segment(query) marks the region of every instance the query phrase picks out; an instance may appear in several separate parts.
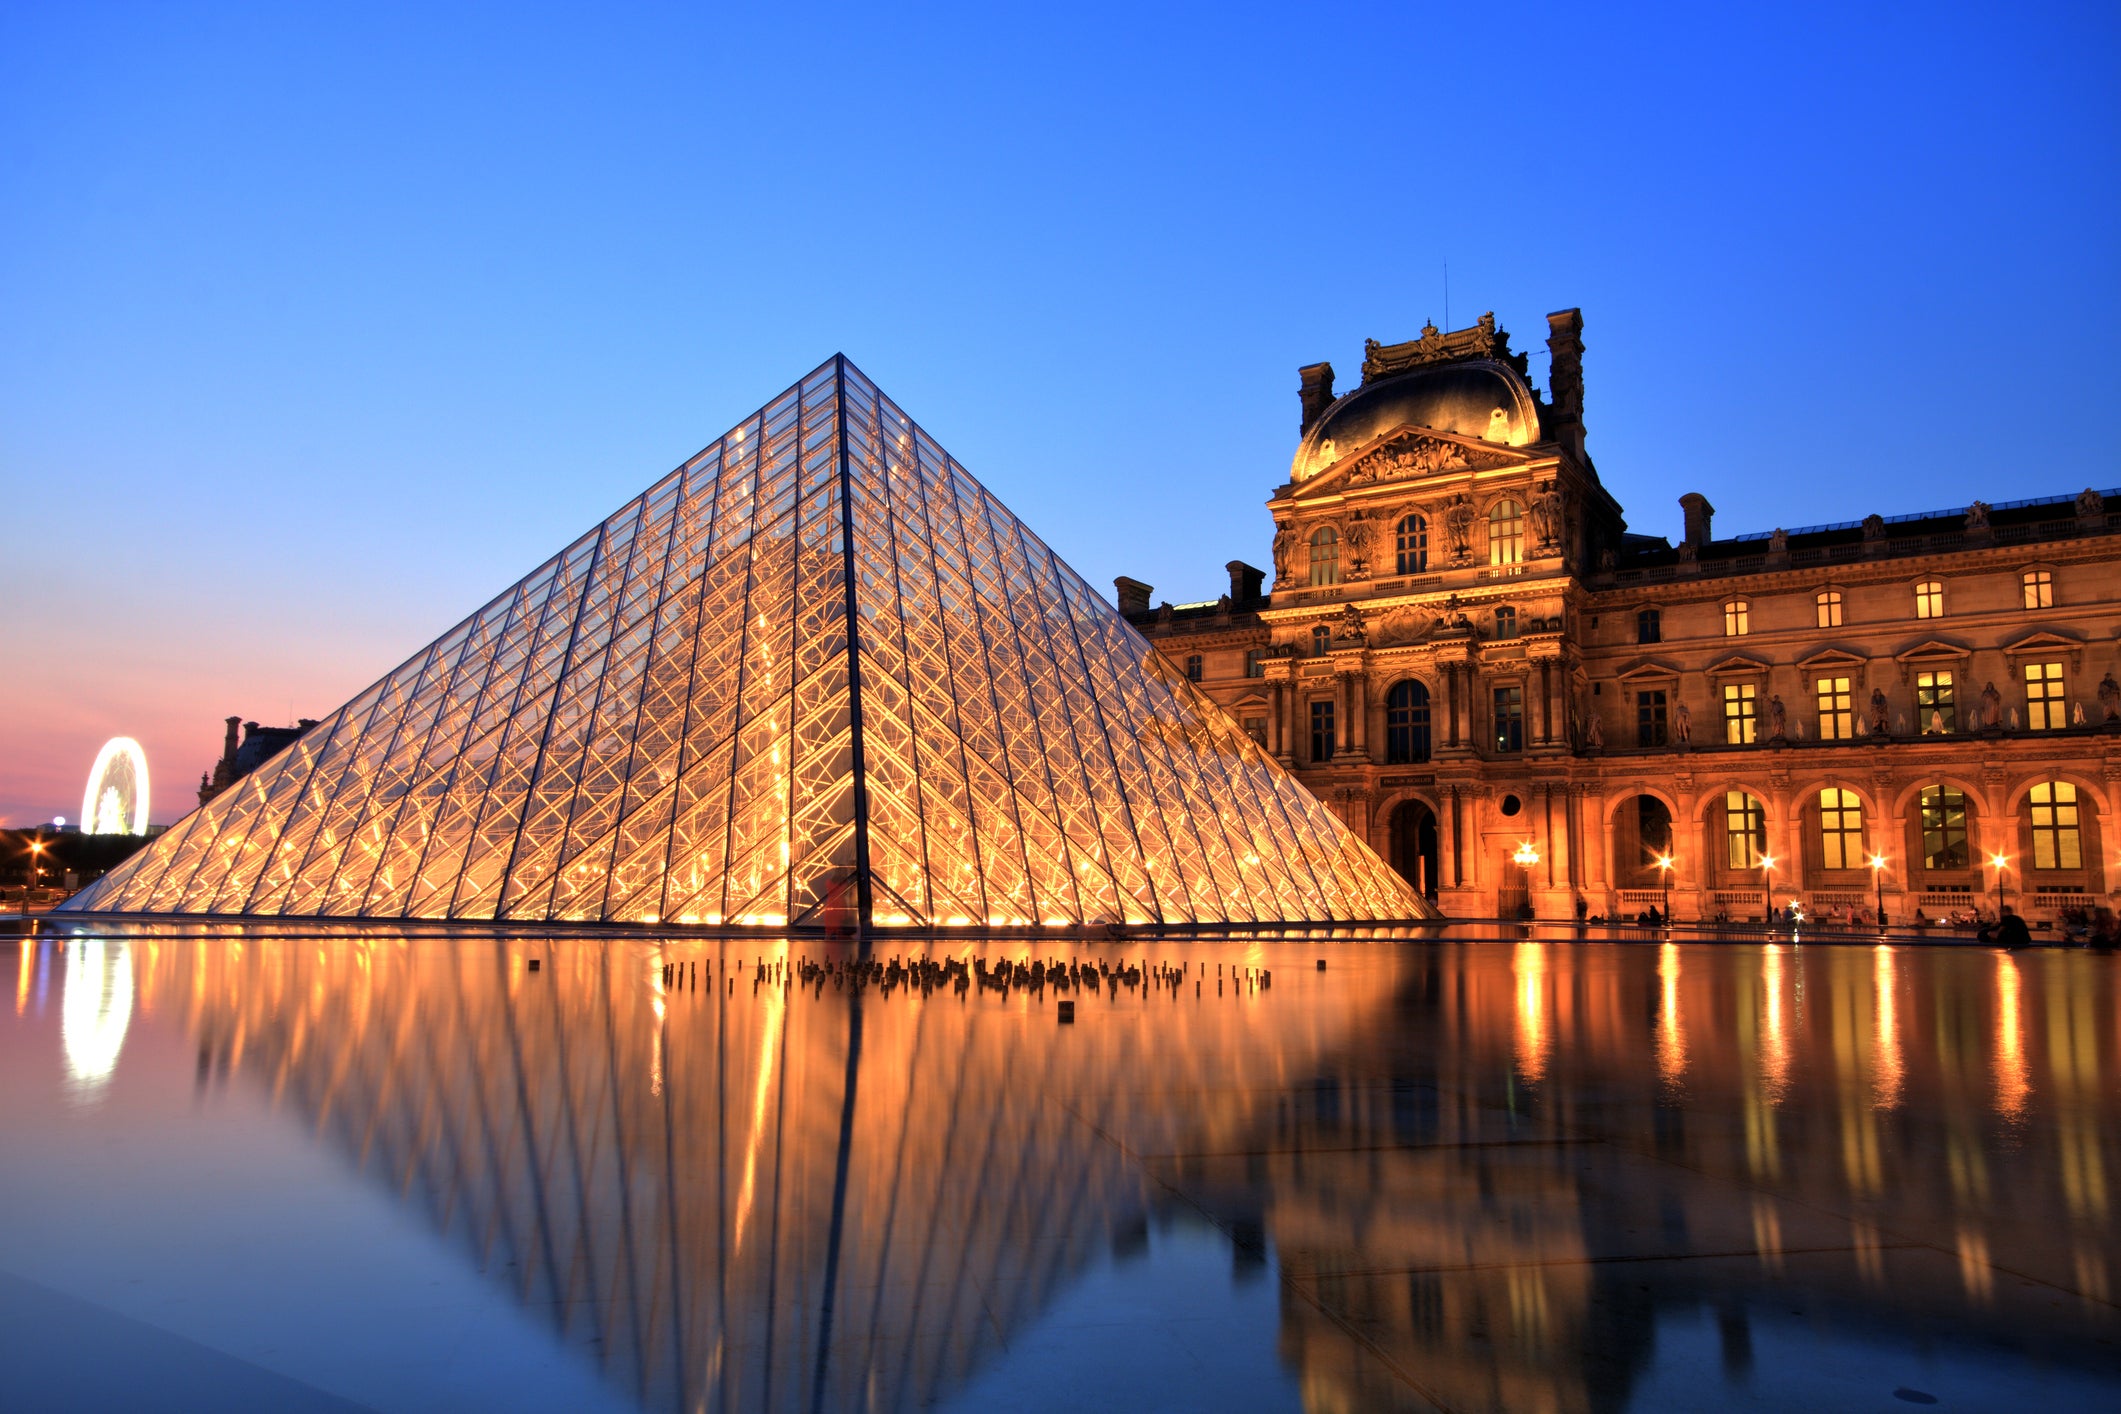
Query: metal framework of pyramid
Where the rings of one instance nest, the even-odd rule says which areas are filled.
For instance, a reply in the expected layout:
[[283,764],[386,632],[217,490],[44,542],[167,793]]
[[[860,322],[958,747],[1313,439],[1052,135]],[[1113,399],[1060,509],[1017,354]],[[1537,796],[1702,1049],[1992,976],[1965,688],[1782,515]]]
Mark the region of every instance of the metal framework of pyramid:
[[843,906],[876,926],[1375,921],[1435,916],[1385,864],[1165,661],[1107,603],[841,356],[834,358],[64,906],[108,913],[782,926],[815,922]]

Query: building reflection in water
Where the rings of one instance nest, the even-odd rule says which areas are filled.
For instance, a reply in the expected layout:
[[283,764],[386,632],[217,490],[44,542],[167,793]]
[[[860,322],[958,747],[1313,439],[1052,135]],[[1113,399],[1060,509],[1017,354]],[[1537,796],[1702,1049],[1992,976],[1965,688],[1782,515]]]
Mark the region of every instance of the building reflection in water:
[[[1619,1409],[1654,1363],[1661,1314],[1713,1310],[1730,1378],[1751,1368],[1750,1323],[1796,1313],[1839,1329],[1980,1345],[2083,1370],[2108,1370],[2117,1326],[2111,1283],[2116,977],[2111,959],[1968,949],[1515,944],[1336,947],[1332,973],[1294,972],[1300,948],[1135,944],[1102,956],[1192,965],[1187,985],[1100,990],[1072,1028],[1054,1025],[1053,994],[780,984],[788,951],[592,939],[417,939],[354,934],[236,942],[172,937],[68,955],[67,1016],[78,984],[106,1019],[138,966],[141,1005],[183,1015],[207,1073],[245,1074],[411,1205],[562,1337],[594,1336],[609,1377],[651,1409],[903,1409],[945,1398],[1007,1351],[1077,1275],[1161,1210],[1188,1206],[1227,1232],[1240,1265],[1276,1259],[1282,1283],[1280,1350],[1311,1408]],[[1264,991],[1238,974],[1280,960],[1294,973]],[[1229,967],[1229,995],[1203,973]]]

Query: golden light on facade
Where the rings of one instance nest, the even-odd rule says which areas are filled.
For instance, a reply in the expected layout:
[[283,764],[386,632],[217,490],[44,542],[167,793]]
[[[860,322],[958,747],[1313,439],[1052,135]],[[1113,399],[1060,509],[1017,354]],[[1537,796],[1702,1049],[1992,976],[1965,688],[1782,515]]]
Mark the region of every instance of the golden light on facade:
[[1540,861],[1541,855],[1531,840],[1525,840],[1520,843],[1512,856],[1513,861],[1522,867],[1529,869],[1537,865]]

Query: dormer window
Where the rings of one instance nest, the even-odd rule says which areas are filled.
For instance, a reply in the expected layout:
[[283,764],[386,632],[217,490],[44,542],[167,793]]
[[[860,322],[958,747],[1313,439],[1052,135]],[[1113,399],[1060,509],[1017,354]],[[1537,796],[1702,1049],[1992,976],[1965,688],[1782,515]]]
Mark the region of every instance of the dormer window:
[[1334,586],[1340,582],[1339,561],[1339,536],[1332,526],[1318,528],[1310,540],[1310,563],[1309,584],[1314,587]]

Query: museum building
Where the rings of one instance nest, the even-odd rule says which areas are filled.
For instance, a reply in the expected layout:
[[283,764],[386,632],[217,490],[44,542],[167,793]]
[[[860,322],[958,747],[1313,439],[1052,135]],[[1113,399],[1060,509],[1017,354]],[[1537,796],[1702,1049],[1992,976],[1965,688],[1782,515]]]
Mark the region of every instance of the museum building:
[[1152,605],[1151,585],[1117,579],[1119,607],[1159,650],[1446,914],[1463,917],[1633,915],[1655,906],[1680,919],[1754,918],[1795,905],[1811,916],[1934,920],[2006,904],[2038,921],[2113,902],[2106,837],[2121,802],[2121,687],[2114,678],[2121,616],[2121,489],[1717,538],[1707,497],[1686,493],[1680,541],[1632,532],[1585,448],[1582,316],[1574,309],[1549,315],[1550,382],[1542,396],[1495,319],[1389,346],[1368,342],[1358,387],[1337,397],[1329,363],[1300,369],[1301,435],[1287,479],[1272,491],[1273,575],[1232,560],[1228,593],[1212,603]]

